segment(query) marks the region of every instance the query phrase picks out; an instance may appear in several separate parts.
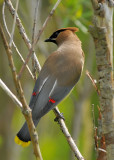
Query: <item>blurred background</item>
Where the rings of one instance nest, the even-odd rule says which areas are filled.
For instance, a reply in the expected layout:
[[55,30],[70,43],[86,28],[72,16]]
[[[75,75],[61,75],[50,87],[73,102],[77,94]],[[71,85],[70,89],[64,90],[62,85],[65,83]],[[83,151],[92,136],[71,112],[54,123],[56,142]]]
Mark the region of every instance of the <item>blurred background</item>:
[[[98,112],[97,105],[99,105],[98,96],[92,85],[91,81],[86,75],[86,70],[88,70],[97,81],[96,66],[95,53],[94,48],[94,44],[91,36],[89,32],[88,33],[88,28],[92,23],[93,12],[92,8],[91,1],[79,0],[63,0],[59,5],[44,31],[35,49],[35,51],[41,65],[42,66],[47,56],[51,53],[57,48],[55,44],[45,43],[44,40],[50,36],[56,29],[67,27],[78,27],[80,31],[76,33],[82,42],[82,47],[85,54],[85,63],[84,70],[82,76],[80,80],[70,95],[58,106],[60,110],[64,115],[66,124],[72,136],[84,158],[88,160],[96,160],[96,154],[94,142],[94,135],[92,106],[94,105],[95,124],[97,127]],[[24,122],[24,118],[20,110],[6,94],[0,87],[0,160],[35,160],[32,145],[27,148],[23,148],[19,146],[14,143],[14,138],[16,134]],[[72,160],[76,159],[73,154],[63,134],[60,129],[59,125],[54,121],[55,116],[52,110],[42,118],[37,128],[38,133],[39,137],[39,142],[42,154],[44,160]],[[30,40],[32,40],[32,33],[34,17],[34,13],[36,4],[36,0],[33,1],[29,0],[20,0],[19,3],[18,13],[24,27]],[[16,96],[16,91],[13,82],[12,76],[6,54],[0,36],[0,78],[2,79]],[[38,11],[37,26],[37,33],[42,26],[47,16],[53,7],[57,0],[40,0]],[[27,102],[29,103],[33,87],[34,87],[34,82],[28,73],[29,72],[25,69],[22,76],[21,80]],[[14,40],[19,50],[24,58],[28,55],[28,50],[16,27],[15,31]],[[11,32],[13,21],[12,17],[9,11],[6,6],[5,13],[6,21],[10,32]],[[22,63],[13,47],[13,55],[16,67],[19,73]],[[0,1],[0,22],[2,22],[2,5],[3,1]],[[12,0],[13,5],[15,8],[16,3],[14,0]],[[31,69],[31,59],[28,64]],[[9,42],[9,38],[7,35],[8,40]]]

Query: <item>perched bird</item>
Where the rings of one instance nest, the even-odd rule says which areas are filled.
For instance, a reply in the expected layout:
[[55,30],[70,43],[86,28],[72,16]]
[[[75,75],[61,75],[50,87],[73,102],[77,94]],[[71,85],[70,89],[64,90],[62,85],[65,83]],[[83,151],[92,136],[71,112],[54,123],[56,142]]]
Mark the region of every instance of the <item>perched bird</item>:
[[[52,42],[56,44],[58,48],[48,57],[43,66],[37,80],[36,81],[35,85],[29,105],[32,110],[32,116],[35,127],[38,123],[41,117],[43,116],[52,109],[65,98],[68,94],[73,88],[78,81],[81,75],[82,69],[83,71],[84,60],[84,56],[81,45],[81,42],[75,33],[76,32],[78,31],[78,28],[74,27],[70,27],[66,28],[63,28],[56,31],[47,39],[46,38],[45,42]],[[27,146],[31,140],[26,121],[23,126],[19,132],[18,131],[17,135],[15,139],[15,142],[22,145],[23,146]]]

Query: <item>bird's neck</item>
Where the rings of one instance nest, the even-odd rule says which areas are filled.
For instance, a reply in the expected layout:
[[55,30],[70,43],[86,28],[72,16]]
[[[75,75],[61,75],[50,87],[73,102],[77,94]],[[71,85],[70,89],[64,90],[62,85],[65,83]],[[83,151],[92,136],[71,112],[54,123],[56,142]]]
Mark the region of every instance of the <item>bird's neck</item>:
[[74,39],[70,40],[66,40],[61,43],[58,45],[58,49],[56,50],[61,51],[66,51],[71,49],[71,51],[74,47],[74,49],[79,48],[81,48],[81,41],[78,39],[72,40]]

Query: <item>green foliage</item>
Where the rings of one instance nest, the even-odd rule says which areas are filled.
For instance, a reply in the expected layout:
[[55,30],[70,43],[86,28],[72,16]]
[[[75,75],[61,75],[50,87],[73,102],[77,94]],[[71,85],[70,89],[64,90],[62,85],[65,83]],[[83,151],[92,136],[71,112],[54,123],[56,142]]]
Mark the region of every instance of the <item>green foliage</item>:
[[[70,0],[63,0],[65,1],[61,1],[61,2],[57,10],[56,9],[56,14],[58,17],[58,18],[62,19],[62,24],[61,24],[62,26],[61,27],[69,26],[72,23],[73,26],[75,26],[75,21],[78,20],[84,24],[82,25],[88,26],[90,24],[90,20],[92,15],[91,5],[90,2],[83,0],[74,0],[68,1]],[[54,5],[54,3],[57,1],[50,0],[50,3]]]

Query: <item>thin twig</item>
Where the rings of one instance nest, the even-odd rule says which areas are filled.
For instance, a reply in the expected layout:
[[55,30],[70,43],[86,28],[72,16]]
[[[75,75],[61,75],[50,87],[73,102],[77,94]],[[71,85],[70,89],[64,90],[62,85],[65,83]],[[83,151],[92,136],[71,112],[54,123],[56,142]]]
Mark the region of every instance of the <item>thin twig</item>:
[[[9,37],[11,38],[11,35],[8,29],[5,18],[5,1],[3,4],[2,13],[4,26]],[[14,42],[13,40],[12,43],[14,47],[22,62],[25,63],[25,61],[18,49],[15,43]],[[28,71],[32,78],[33,80],[34,78],[34,77],[28,65],[26,65],[26,67]]]
[[79,160],[84,160],[84,157],[83,157],[78,149],[78,148],[75,143],[70,134],[67,128],[63,119],[62,118],[58,118],[58,112],[60,115],[60,112],[56,106],[56,109],[53,109],[54,112],[57,117],[57,120],[63,133],[66,138],[68,143],[70,146],[70,147],[74,153],[75,157]]
[[100,95],[100,91],[97,86],[94,80],[90,74],[88,70],[86,70],[86,74],[89,78],[91,80],[92,84],[97,92],[98,94],[99,95]]
[[25,119],[26,119],[29,130],[30,136],[31,136],[31,140],[33,145],[34,151],[34,153],[37,159],[42,160],[42,158],[38,143],[38,137],[37,133],[35,129],[34,123],[33,123],[31,110],[27,104],[26,100],[24,96],[23,90],[20,82],[17,77],[16,69],[14,63],[12,55],[12,52],[9,46],[4,33],[2,27],[0,23],[0,32],[2,39],[6,52],[10,66],[12,73],[13,78],[15,86],[21,102],[23,107],[22,112],[24,115]]
[[20,107],[21,111],[23,107],[22,108],[22,104],[17,98],[10,90],[2,80],[0,78],[0,85],[1,87],[7,94],[14,102],[15,104],[16,102],[16,105]]
[[10,39],[9,45],[11,48],[13,40],[13,39],[15,28],[16,20],[16,16],[18,8],[19,0],[17,0],[16,5],[16,7],[14,17],[13,25]]
[[[33,30],[32,39],[32,46],[34,43],[36,30],[36,24],[37,20],[38,10],[40,0],[36,0],[36,4],[34,16]],[[36,81],[36,65],[35,60],[33,55],[32,58],[32,71],[35,79]],[[34,53],[33,52],[33,54],[34,54]]]
[[41,35],[44,30],[45,26],[46,27],[49,20],[53,14],[55,10],[59,4],[61,0],[58,0],[51,11],[49,15],[46,19],[41,29],[38,33],[34,42],[32,45],[28,55],[27,56],[26,60],[25,61],[25,62],[20,70],[19,74],[18,75],[19,80],[20,79],[23,71],[24,71],[25,67],[28,62],[30,58],[34,52],[33,50]]
[[25,62],[22,66],[18,75],[18,79],[20,79],[24,70],[26,66],[29,61],[30,58],[34,52],[33,49],[33,45],[32,47],[29,52],[29,53],[26,58],[25,61]]
[[33,44],[35,39],[36,27],[37,17],[39,4],[40,0],[36,0],[36,5],[35,9],[34,18],[33,28],[32,41],[32,46]]
[[[29,39],[23,26],[20,19],[19,18],[18,14],[16,14],[16,24],[19,30],[20,36],[21,34],[22,38],[24,41],[29,50],[30,50],[32,45],[31,44]],[[5,0],[5,2],[12,16],[14,17],[15,10],[10,0]],[[33,54],[36,64],[38,73],[40,72],[41,68],[40,64],[36,56],[36,54]]]
[[48,22],[54,13],[54,12],[58,6],[61,1],[62,0],[57,0],[56,4],[54,6],[46,19],[41,29],[39,30],[35,40],[35,44],[37,44],[38,40],[39,40],[41,35],[48,23]]

